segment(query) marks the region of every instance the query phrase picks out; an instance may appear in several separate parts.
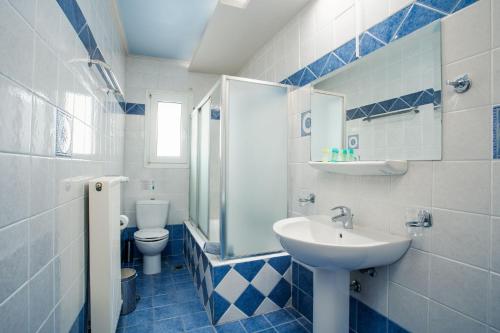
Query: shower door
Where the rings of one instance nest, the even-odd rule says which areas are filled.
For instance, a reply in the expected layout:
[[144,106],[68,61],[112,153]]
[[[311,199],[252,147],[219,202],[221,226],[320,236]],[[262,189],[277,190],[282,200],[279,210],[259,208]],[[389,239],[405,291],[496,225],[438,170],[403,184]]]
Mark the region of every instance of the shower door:
[[287,217],[287,133],[288,87],[279,84],[231,77],[223,77],[223,102],[221,116],[221,220],[221,252],[223,258],[245,256],[280,251],[281,247],[272,230],[273,223]]

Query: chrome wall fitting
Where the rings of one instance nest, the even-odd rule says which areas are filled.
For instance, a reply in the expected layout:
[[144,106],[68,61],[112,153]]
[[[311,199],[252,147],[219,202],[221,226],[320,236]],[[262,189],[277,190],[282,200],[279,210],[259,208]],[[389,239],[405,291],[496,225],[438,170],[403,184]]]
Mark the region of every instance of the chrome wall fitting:
[[315,195],[314,193],[310,193],[307,197],[302,197],[298,199],[298,202],[302,204],[310,203],[313,204],[315,203]]
[[372,268],[360,269],[359,272],[363,274],[367,274],[371,277],[375,277],[377,274],[377,272],[375,268],[373,266]]
[[417,228],[421,227],[426,228],[428,228],[432,226],[432,216],[430,211],[428,210],[420,210],[418,213],[416,221],[408,221],[405,223],[407,227]]
[[354,292],[359,293],[361,292],[361,283],[357,280],[352,280],[350,283],[350,290]]
[[463,93],[469,90],[472,84],[472,82],[470,79],[468,74],[464,74],[453,81],[448,80],[447,79],[446,84],[451,86],[454,87],[454,91],[458,93]]

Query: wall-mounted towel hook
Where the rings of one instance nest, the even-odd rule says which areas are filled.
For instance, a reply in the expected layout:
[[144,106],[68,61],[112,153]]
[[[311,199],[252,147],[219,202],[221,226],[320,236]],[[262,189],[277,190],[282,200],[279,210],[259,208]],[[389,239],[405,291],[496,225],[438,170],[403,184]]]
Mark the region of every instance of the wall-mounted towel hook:
[[463,93],[470,89],[472,82],[470,79],[468,74],[463,74],[463,75],[457,78],[453,81],[448,80],[447,79],[446,84],[451,86],[454,87],[455,92],[459,93]]

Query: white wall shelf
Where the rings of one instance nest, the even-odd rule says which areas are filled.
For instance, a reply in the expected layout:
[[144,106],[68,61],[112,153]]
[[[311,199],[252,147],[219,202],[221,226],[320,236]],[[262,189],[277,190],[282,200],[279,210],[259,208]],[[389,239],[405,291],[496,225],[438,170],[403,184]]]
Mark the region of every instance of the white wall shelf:
[[393,175],[402,175],[406,173],[408,168],[406,160],[388,160],[386,161],[364,161],[342,162],[314,162],[312,161],[308,162],[310,166],[319,170],[326,172],[355,176],[372,175],[390,176]]

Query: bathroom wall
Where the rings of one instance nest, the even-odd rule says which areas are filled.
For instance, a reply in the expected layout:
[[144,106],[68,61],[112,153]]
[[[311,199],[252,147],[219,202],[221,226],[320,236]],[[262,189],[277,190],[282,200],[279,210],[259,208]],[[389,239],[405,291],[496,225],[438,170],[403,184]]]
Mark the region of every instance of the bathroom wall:
[[[188,72],[187,63],[179,61],[137,56],[128,56],[126,60],[126,92],[128,108],[126,119],[125,144],[124,173],[131,179],[124,189],[123,212],[130,217],[130,227],[136,226],[135,201],[142,199],[148,199],[152,197],[170,200],[170,207],[168,224],[181,224],[188,216],[189,168],[144,168],[144,106],[146,102],[147,90],[174,91],[192,91],[194,108],[216,81],[218,76],[206,74]],[[155,185],[155,191],[151,190],[151,180]]]
[[83,324],[81,310],[86,298],[86,275],[85,271],[88,215],[86,181],[97,176],[122,173],[124,114],[115,98],[104,94],[90,78],[85,60],[91,56],[105,61],[111,65],[123,87],[124,79],[124,54],[113,18],[114,14],[107,1],[89,0],[44,0],[36,1],[0,0],[0,94],[2,101],[0,108],[0,167],[3,171],[0,175],[0,285],[0,320],[2,332],[66,332]]
[[[493,117],[493,105],[500,104],[500,0],[481,0],[443,19],[443,82],[468,72],[474,82],[471,90],[460,96],[443,84],[443,161],[410,161],[408,173],[404,176],[384,177],[354,177],[322,173],[311,168],[306,163],[309,158],[309,136],[301,137],[296,114],[310,110],[310,98],[306,87],[296,90],[292,97],[294,106],[290,113],[290,148],[289,157],[290,215],[329,214],[329,208],[338,205],[350,206],[356,216],[353,223],[399,234],[406,234],[404,224],[407,208],[431,208],[435,225],[422,237],[413,239],[411,248],[400,261],[388,267],[379,267],[375,278],[354,271],[351,276],[362,281],[362,292],[353,295],[358,301],[351,302],[351,328],[355,331],[386,331],[392,322],[412,332],[497,332],[500,328],[500,208],[500,162],[493,159],[492,149],[497,149],[498,138],[492,137],[492,127],[498,131],[498,115]],[[320,0],[313,3],[294,19],[245,66],[241,75],[280,81],[354,36],[353,29],[345,29],[353,26],[352,1],[337,1]],[[369,27],[412,1],[363,1],[364,28]],[[293,304],[311,314],[312,297],[310,276],[302,273],[309,282],[300,287],[300,269],[293,284],[302,288]],[[297,204],[297,198],[311,192],[316,193],[317,199],[315,206],[302,207]],[[419,1],[426,6],[463,6],[471,3],[452,1]]]

